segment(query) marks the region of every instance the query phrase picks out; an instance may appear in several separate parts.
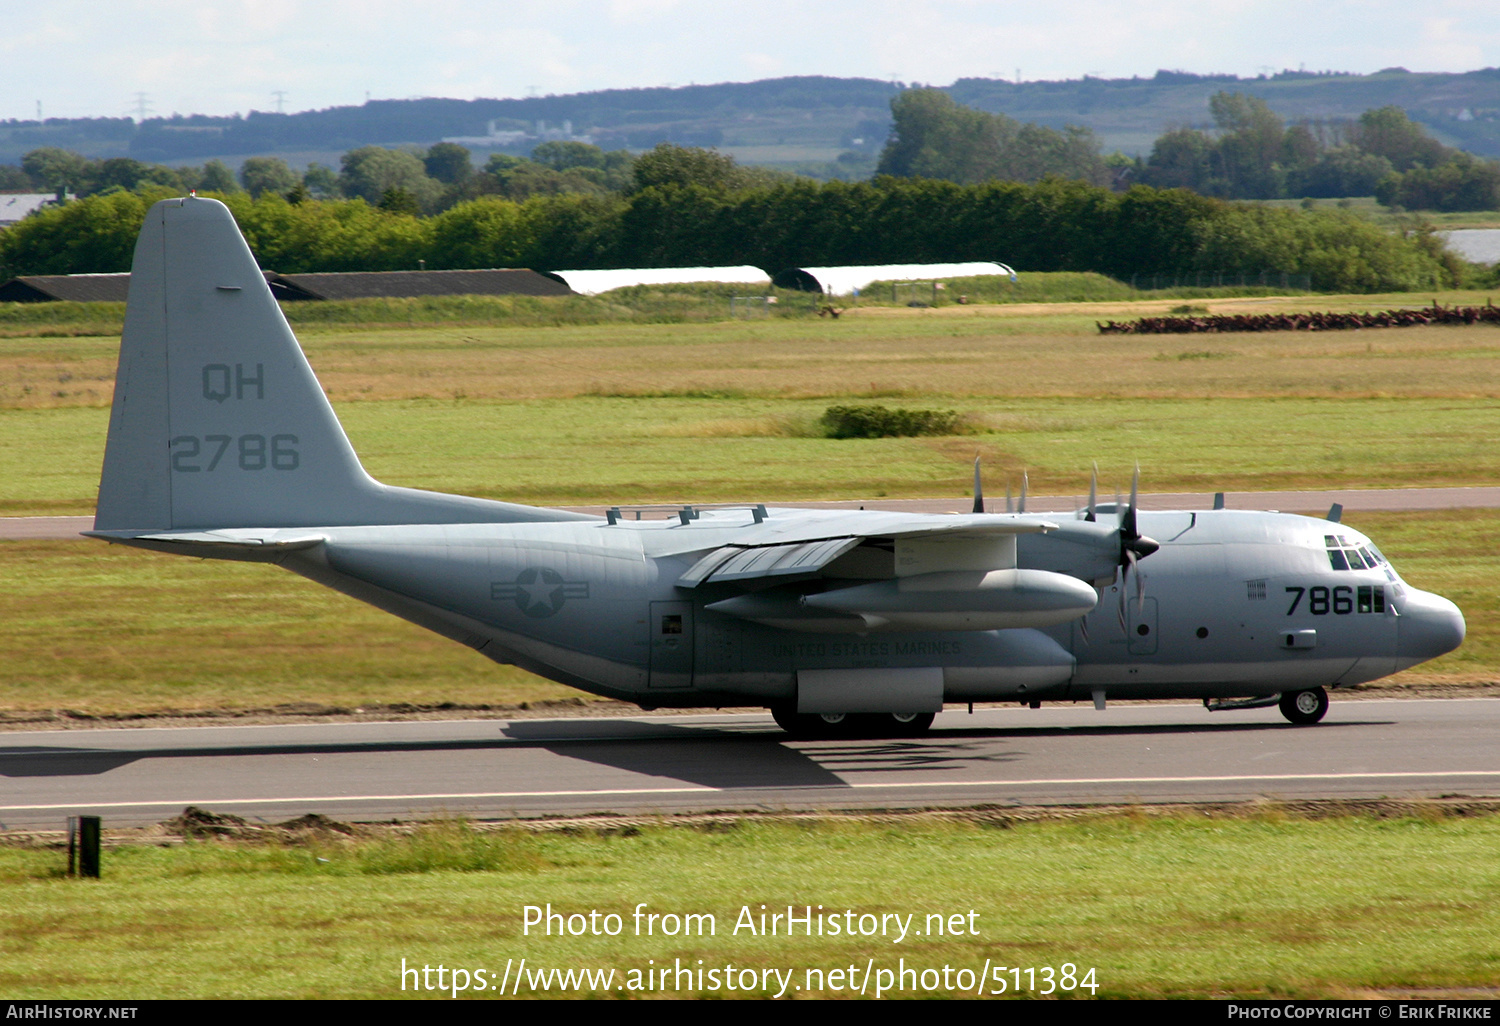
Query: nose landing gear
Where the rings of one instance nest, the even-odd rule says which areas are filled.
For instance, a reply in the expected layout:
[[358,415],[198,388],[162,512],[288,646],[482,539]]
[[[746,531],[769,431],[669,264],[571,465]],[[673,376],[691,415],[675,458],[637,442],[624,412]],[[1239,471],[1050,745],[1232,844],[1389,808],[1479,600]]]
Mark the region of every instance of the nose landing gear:
[[1317,687],[1312,689],[1282,693],[1279,702],[1279,708],[1284,717],[1293,724],[1307,725],[1319,722],[1326,714],[1329,704],[1327,693],[1323,687]]

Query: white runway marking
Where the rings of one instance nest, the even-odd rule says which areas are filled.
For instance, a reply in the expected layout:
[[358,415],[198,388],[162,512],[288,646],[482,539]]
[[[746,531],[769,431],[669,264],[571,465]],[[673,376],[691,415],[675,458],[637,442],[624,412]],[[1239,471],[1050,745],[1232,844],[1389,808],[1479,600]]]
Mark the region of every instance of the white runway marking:
[[839,785],[763,788],[728,788],[704,786],[657,788],[508,792],[441,793],[204,799],[166,799],[142,802],[71,803],[36,805],[0,806],[0,812],[64,810],[78,808],[147,808],[182,805],[215,806],[269,804],[522,799],[566,797],[596,797],[701,793],[734,793],[758,790],[794,790],[813,791],[845,788],[859,790],[955,787],[1089,786],[1106,785],[1206,783],[1267,783],[1280,781],[1426,779],[1500,777],[1500,771],[1451,771],[1155,777],[1109,778],[1071,778],[971,781],[856,782]]

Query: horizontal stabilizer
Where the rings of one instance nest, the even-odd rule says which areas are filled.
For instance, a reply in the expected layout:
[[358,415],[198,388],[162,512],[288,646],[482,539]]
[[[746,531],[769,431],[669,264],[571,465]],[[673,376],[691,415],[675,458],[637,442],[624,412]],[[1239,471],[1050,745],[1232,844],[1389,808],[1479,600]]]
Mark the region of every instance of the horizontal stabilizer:
[[121,544],[161,551],[212,558],[264,562],[274,562],[292,552],[313,548],[327,541],[325,535],[285,530],[264,531],[244,530],[153,532],[96,531],[81,532],[86,536]]

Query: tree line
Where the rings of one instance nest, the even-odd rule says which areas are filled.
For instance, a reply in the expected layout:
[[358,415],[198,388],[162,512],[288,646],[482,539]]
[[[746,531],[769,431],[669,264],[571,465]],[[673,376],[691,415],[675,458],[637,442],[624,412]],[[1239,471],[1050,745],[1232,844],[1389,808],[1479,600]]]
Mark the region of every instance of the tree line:
[[1398,106],[1368,110],[1353,122],[1286,125],[1262,99],[1220,91],[1209,100],[1216,133],[1190,128],[1176,128],[1157,139],[1149,157],[1134,166],[1134,178],[1145,185],[1188,188],[1205,195],[1242,199],[1329,198],[1373,195],[1386,206],[1447,211],[1500,209],[1500,162],[1483,160],[1434,140]]
[[[1367,110],[1357,121],[1286,124],[1261,98],[1220,91],[1208,101],[1215,129],[1175,128],[1158,138],[1146,159],[1104,154],[1094,133],[1076,126],[1060,131],[965,107],[940,90],[914,87],[891,98],[892,128],[879,159],[876,174],[939,179],[966,185],[998,180],[1034,183],[1050,175],[1121,189],[1133,184],[1185,189],[1224,199],[1329,198],[1373,195],[1385,205],[1409,209],[1461,210],[1500,209],[1500,164],[1442,145],[1396,106]],[[660,181],[659,165],[712,160],[691,147],[664,145],[642,157],[576,142],[545,142],[526,158],[498,152],[476,169],[465,147],[442,142],[424,150],[364,146],[344,154],[339,171],[315,163],[299,174],[278,157],[248,157],[237,175],[219,160],[175,169],[127,158],[92,160],[53,146],[27,152],[19,167],[0,166],[0,189],[65,188],[79,196],[156,186],[223,193],[243,188],[254,198],[273,191],[294,200],[360,197],[384,208],[431,214],[485,195],[521,201],[539,195],[571,194],[597,196],[631,193]],[[704,184],[768,185],[794,177],[785,172],[745,168],[719,156],[720,167],[695,169]]]
[[[1469,269],[1445,251],[1430,232],[1389,233],[1343,210],[1302,211],[1229,203],[1183,190],[1134,186],[1123,192],[1076,180],[1046,177],[1035,183],[987,181],[967,185],[938,179],[885,176],[855,184],[769,177],[712,151],[664,145],[634,158],[624,190],[531,192],[519,198],[482,192],[424,216],[419,196],[403,201],[404,186],[386,186],[377,203],[367,197],[318,199],[304,178],[289,189],[234,190],[217,193],[230,206],[263,268],[284,272],[507,267],[554,269],[645,266],[756,265],[773,273],[792,266],[998,260],[1027,271],[1094,271],[1127,280],[1136,273],[1201,270],[1256,274],[1263,271],[1310,274],[1315,288],[1340,291],[1399,290],[1458,284]],[[108,189],[28,218],[0,235],[0,276],[128,270],[134,241],[149,203],[179,190],[149,183],[132,189]],[[606,167],[549,169],[554,175],[591,169],[590,181],[625,172]]]
[[1287,124],[1260,98],[1220,90],[1208,102],[1215,129],[1175,128],[1158,137],[1146,159],[1103,154],[1094,133],[1076,126],[1060,131],[965,107],[935,88],[906,90],[891,101],[894,128],[879,161],[880,174],[939,178],[967,185],[997,179],[1033,182],[1050,175],[1121,187],[1133,183],[1163,188],[1185,188],[1206,196],[1232,199],[1333,198],[1372,195],[1387,206],[1447,211],[1500,209],[1500,162],[1483,160],[1434,140],[1398,106],[1368,110],[1355,121]]

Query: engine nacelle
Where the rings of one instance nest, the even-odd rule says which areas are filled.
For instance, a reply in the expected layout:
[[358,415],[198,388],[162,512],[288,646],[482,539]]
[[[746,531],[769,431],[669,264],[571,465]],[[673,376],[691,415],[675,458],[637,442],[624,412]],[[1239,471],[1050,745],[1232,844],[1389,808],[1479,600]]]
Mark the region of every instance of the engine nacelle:
[[801,604],[814,609],[860,617],[874,630],[986,630],[1053,626],[1083,616],[1094,608],[1099,597],[1090,585],[1068,575],[1041,570],[1009,569],[985,571],[955,571],[917,575],[805,595]]

